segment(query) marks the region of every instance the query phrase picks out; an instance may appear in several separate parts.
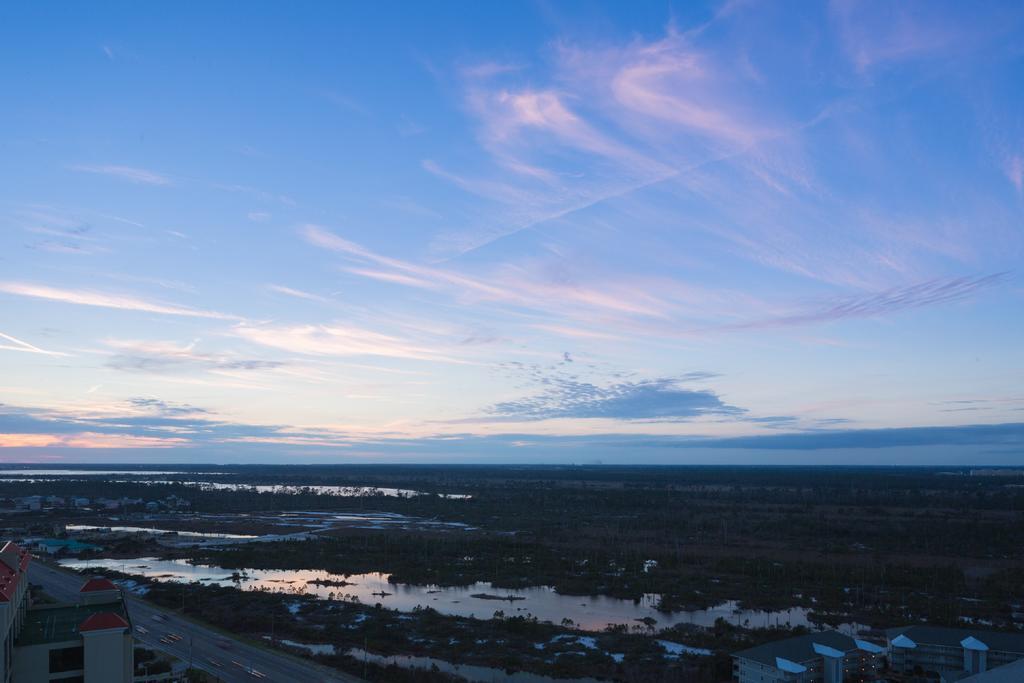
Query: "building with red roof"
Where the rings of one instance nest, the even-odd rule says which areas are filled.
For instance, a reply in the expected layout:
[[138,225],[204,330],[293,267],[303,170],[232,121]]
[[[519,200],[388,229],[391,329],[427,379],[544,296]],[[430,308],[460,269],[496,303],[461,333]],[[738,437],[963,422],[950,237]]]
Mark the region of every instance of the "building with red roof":
[[116,629],[126,629],[130,627],[128,621],[118,614],[114,612],[97,612],[89,616],[79,625],[78,630],[80,633],[103,630]]
[[13,644],[24,622],[28,606],[28,583],[27,572],[30,560],[30,553],[13,542],[6,542],[0,549],[0,644],[0,681],[5,683],[9,680],[13,665]]
[[93,577],[86,581],[86,582],[80,589],[79,593],[90,593],[104,591],[119,591],[118,587],[111,581],[103,577]]
[[86,604],[94,604],[107,603],[113,601],[117,601],[121,599],[121,593],[119,588],[109,580],[103,577],[93,577],[86,581],[79,591],[80,598],[80,602]]
[[83,582],[77,603],[32,606],[28,588],[28,573],[31,557],[28,551],[8,541],[0,550],[0,683],[34,683],[38,681],[74,681],[84,683],[130,683],[133,678],[134,661],[131,623],[120,589],[107,578],[93,577]]
[[0,549],[0,601],[9,602],[16,599],[17,587],[22,582],[27,570],[30,558],[30,553],[13,542],[7,541]]

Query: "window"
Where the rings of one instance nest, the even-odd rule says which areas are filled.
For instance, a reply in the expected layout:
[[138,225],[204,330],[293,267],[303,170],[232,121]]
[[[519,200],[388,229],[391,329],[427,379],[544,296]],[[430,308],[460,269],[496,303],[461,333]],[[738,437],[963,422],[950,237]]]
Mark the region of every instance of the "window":
[[57,673],[83,669],[84,665],[84,650],[83,646],[77,646],[75,647],[63,648],[50,650],[49,655],[49,673]]

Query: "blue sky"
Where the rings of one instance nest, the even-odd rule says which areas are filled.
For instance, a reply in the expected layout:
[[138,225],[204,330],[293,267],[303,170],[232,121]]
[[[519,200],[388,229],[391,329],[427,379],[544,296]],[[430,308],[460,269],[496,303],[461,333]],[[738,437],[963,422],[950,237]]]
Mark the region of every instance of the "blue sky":
[[0,16],[0,457],[8,461],[210,461],[1024,463],[1024,314],[1024,11],[1018,3],[732,3],[330,3],[297,5],[208,3],[5,4]]

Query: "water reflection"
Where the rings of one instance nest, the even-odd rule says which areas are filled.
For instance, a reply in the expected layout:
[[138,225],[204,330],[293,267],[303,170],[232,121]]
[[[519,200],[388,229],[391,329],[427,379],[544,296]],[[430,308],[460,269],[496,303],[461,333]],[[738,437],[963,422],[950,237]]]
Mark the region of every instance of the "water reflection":
[[210,532],[200,532],[133,526],[109,526],[79,525],[69,524],[64,527],[68,532],[85,531],[99,531],[133,533],[160,534],[172,534],[179,537],[221,539],[255,539],[256,535],[235,534]]
[[[149,476],[185,474],[195,475],[195,473],[175,471],[83,470],[0,470],[0,482],[25,482],[36,483],[62,480],[55,477],[84,477],[88,476],[135,475],[128,479],[113,480],[113,483],[133,483],[159,485],[177,485],[211,491],[244,491],[292,495],[303,493],[343,497],[367,497],[378,496],[407,498],[432,495],[449,500],[468,500],[472,498],[471,494],[433,493],[415,490],[388,487],[323,485],[258,484],[217,482],[175,479],[150,479]],[[215,475],[225,473],[209,473]]]
[[[30,477],[65,476],[95,476],[128,475],[145,476],[185,474],[190,472],[179,470],[172,471],[164,470],[159,471],[121,470],[96,470],[74,469],[2,469],[0,473],[1,477],[14,476]],[[215,472],[210,474],[217,475],[226,473]],[[13,481],[29,481],[23,479]]]
[[[243,590],[263,590],[375,604],[402,611],[411,611],[418,606],[430,607],[444,614],[466,617],[489,618],[499,609],[507,616],[528,615],[557,624],[565,618],[571,619],[579,629],[595,631],[617,624],[640,628],[640,619],[655,619],[654,629],[685,623],[711,627],[718,618],[749,628],[815,626],[808,618],[809,609],[798,607],[777,611],[741,610],[735,601],[727,601],[708,609],[663,613],[656,609],[660,595],[648,594],[636,602],[603,596],[562,596],[550,587],[534,587],[512,591],[495,587],[490,582],[478,582],[468,586],[446,587],[388,583],[389,574],[375,573],[341,575],[319,570],[233,570],[215,566],[190,564],[185,560],[162,560],[154,558],[130,559],[62,560],[61,564],[73,569],[110,569],[161,581],[184,582],[198,581],[210,585],[234,586]],[[865,626],[857,624],[840,624],[838,629],[853,633]],[[500,596],[506,600],[481,598]]]
[[468,494],[432,494],[416,490],[385,487],[360,486],[312,485],[290,485],[278,484],[266,485],[197,481],[167,480],[148,480],[143,483],[162,484],[175,484],[207,490],[246,491],[261,493],[293,494],[304,493],[345,497],[364,497],[375,496],[398,497],[412,497],[428,495],[436,495],[442,498],[456,500],[470,499],[472,496]]

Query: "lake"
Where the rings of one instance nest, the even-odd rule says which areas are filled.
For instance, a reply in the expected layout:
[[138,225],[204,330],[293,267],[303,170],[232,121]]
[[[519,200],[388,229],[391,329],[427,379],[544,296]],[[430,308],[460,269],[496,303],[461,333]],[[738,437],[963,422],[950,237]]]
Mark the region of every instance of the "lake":
[[[662,613],[656,609],[660,596],[649,593],[636,602],[604,596],[572,596],[559,594],[552,587],[540,586],[512,591],[495,587],[490,582],[478,582],[468,586],[446,587],[388,583],[389,574],[369,573],[345,576],[320,570],[234,570],[210,565],[193,565],[184,560],[164,560],[143,557],[131,559],[62,560],[61,564],[71,569],[114,570],[159,581],[192,582],[235,587],[245,590],[266,590],[290,594],[352,600],[371,605],[379,602],[385,607],[402,611],[411,611],[418,606],[430,607],[443,614],[487,619],[500,609],[508,616],[528,615],[557,624],[568,617],[582,630],[598,631],[615,624],[638,626],[641,619],[653,618],[657,629],[685,623],[711,627],[718,618],[746,627],[795,626],[817,627],[808,619],[809,609],[801,607],[772,611],[740,609],[735,601],[727,601],[708,609]],[[864,627],[858,624],[841,624],[838,629],[852,633]],[[513,601],[480,598],[473,595],[502,596],[520,598]],[[350,585],[332,585],[344,581]]]

